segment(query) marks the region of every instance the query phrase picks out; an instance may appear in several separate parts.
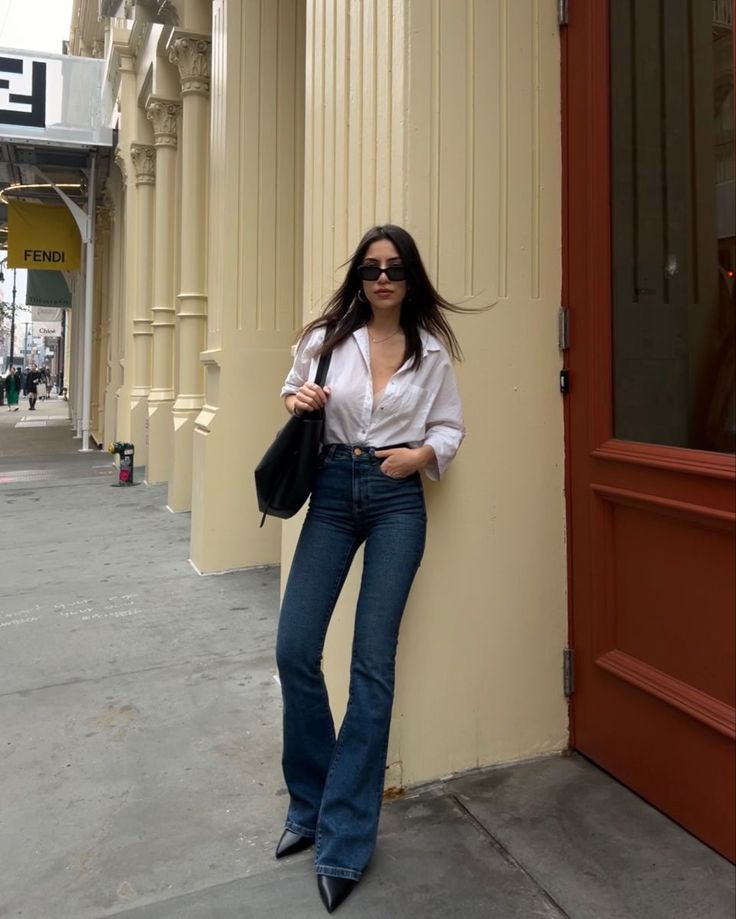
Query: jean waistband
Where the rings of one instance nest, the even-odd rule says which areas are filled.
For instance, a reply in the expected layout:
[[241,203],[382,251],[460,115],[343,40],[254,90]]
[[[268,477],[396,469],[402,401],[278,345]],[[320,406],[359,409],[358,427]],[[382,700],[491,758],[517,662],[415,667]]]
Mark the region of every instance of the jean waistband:
[[406,448],[409,444],[404,443],[385,446],[372,446],[361,444],[324,444],[321,451],[331,457],[338,456],[347,456],[358,457],[366,455],[378,462],[381,462],[383,458],[379,458],[375,457],[375,452],[390,449]]

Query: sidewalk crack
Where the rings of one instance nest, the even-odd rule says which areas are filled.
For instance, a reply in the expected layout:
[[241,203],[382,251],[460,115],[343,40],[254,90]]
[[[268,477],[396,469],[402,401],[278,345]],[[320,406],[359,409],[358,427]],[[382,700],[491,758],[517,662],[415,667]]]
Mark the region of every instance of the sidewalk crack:
[[520,871],[534,884],[548,904],[559,912],[561,919],[573,919],[570,915],[546,888],[541,884],[530,870],[514,856],[506,846],[494,836],[492,832],[482,823],[478,819],[465,804],[461,801],[457,795],[451,793],[449,796],[469,821],[482,834],[505,861]]

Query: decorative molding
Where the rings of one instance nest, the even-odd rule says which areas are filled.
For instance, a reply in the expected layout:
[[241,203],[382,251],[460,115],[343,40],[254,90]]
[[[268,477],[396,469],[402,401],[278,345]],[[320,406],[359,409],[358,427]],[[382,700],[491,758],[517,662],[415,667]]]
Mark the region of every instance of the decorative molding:
[[116,75],[118,79],[120,74],[124,72],[135,73],[136,60],[136,56],[126,43],[117,42],[113,42],[112,46],[110,72]]
[[670,470],[674,472],[689,473],[708,478],[729,479],[733,480],[736,476],[736,460],[732,454],[718,454],[686,448],[647,444],[613,439],[610,439],[592,451],[592,456],[601,460],[629,463]]
[[731,739],[736,738],[736,712],[732,706],[618,649],[614,649],[596,658],[596,664],[615,676],[677,708],[686,714]]
[[134,77],[136,61],[134,56],[128,47],[127,42],[112,39],[111,43],[110,60],[107,68],[108,76],[112,85],[113,98],[117,101],[118,107],[120,103],[119,97],[123,76],[127,74]]
[[178,117],[182,110],[181,103],[176,101],[160,99],[150,96],[146,106],[147,118],[153,123],[155,147],[166,147],[177,148],[177,127]]
[[178,31],[174,31],[169,47],[169,60],[178,67],[181,81],[182,95],[191,94],[208,95],[210,84],[210,69],[211,41],[209,37],[183,34]]
[[148,145],[132,143],[130,146],[131,157],[136,175],[136,185],[151,185],[155,184],[155,147]]
[[110,178],[108,177],[105,184],[103,198],[103,207],[109,215],[111,223],[115,221],[117,213],[114,196],[110,189]]
[[114,159],[115,164],[117,165],[121,173],[124,185],[127,185],[128,181],[128,170],[127,163],[120,148],[118,147],[115,152]]
[[112,209],[106,204],[97,208],[96,215],[95,232],[104,239],[109,233],[111,228],[113,217]]
[[732,531],[736,520],[736,514],[731,510],[679,501],[644,492],[591,483],[590,488],[593,494],[612,505],[621,505],[644,511],[681,519],[703,527]]

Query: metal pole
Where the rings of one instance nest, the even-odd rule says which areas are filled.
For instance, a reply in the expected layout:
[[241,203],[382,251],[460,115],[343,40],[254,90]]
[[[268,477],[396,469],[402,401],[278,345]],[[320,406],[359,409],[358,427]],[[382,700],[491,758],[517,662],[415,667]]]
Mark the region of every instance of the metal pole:
[[64,379],[65,369],[64,362],[66,343],[66,323],[67,313],[66,309],[62,309],[61,336],[58,347],[57,374],[57,388],[59,397],[62,397],[62,392],[64,385]]
[[79,452],[89,452],[91,400],[92,342],[93,319],[95,238],[95,215],[96,151],[92,151],[90,158],[90,166],[88,190],[86,255],[85,264],[85,299],[83,353],[82,427],[82,446]]
[[16,300],[16,269],[13,269],[12,307],[11,308],[11,322],[10,345],[10,359],[7,366],[12,366],[12,359],[14,355],[15,322]]

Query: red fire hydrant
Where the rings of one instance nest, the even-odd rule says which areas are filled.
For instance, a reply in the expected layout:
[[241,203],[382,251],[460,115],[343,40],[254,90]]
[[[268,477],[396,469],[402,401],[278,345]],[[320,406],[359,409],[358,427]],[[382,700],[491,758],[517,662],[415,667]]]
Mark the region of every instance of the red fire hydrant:
[[108,447],[108,452],[112,455],[119,455],[119,472],[117,485],[122,486],[127,486],[134,485],[134,444],[125,442],[113,442]]

